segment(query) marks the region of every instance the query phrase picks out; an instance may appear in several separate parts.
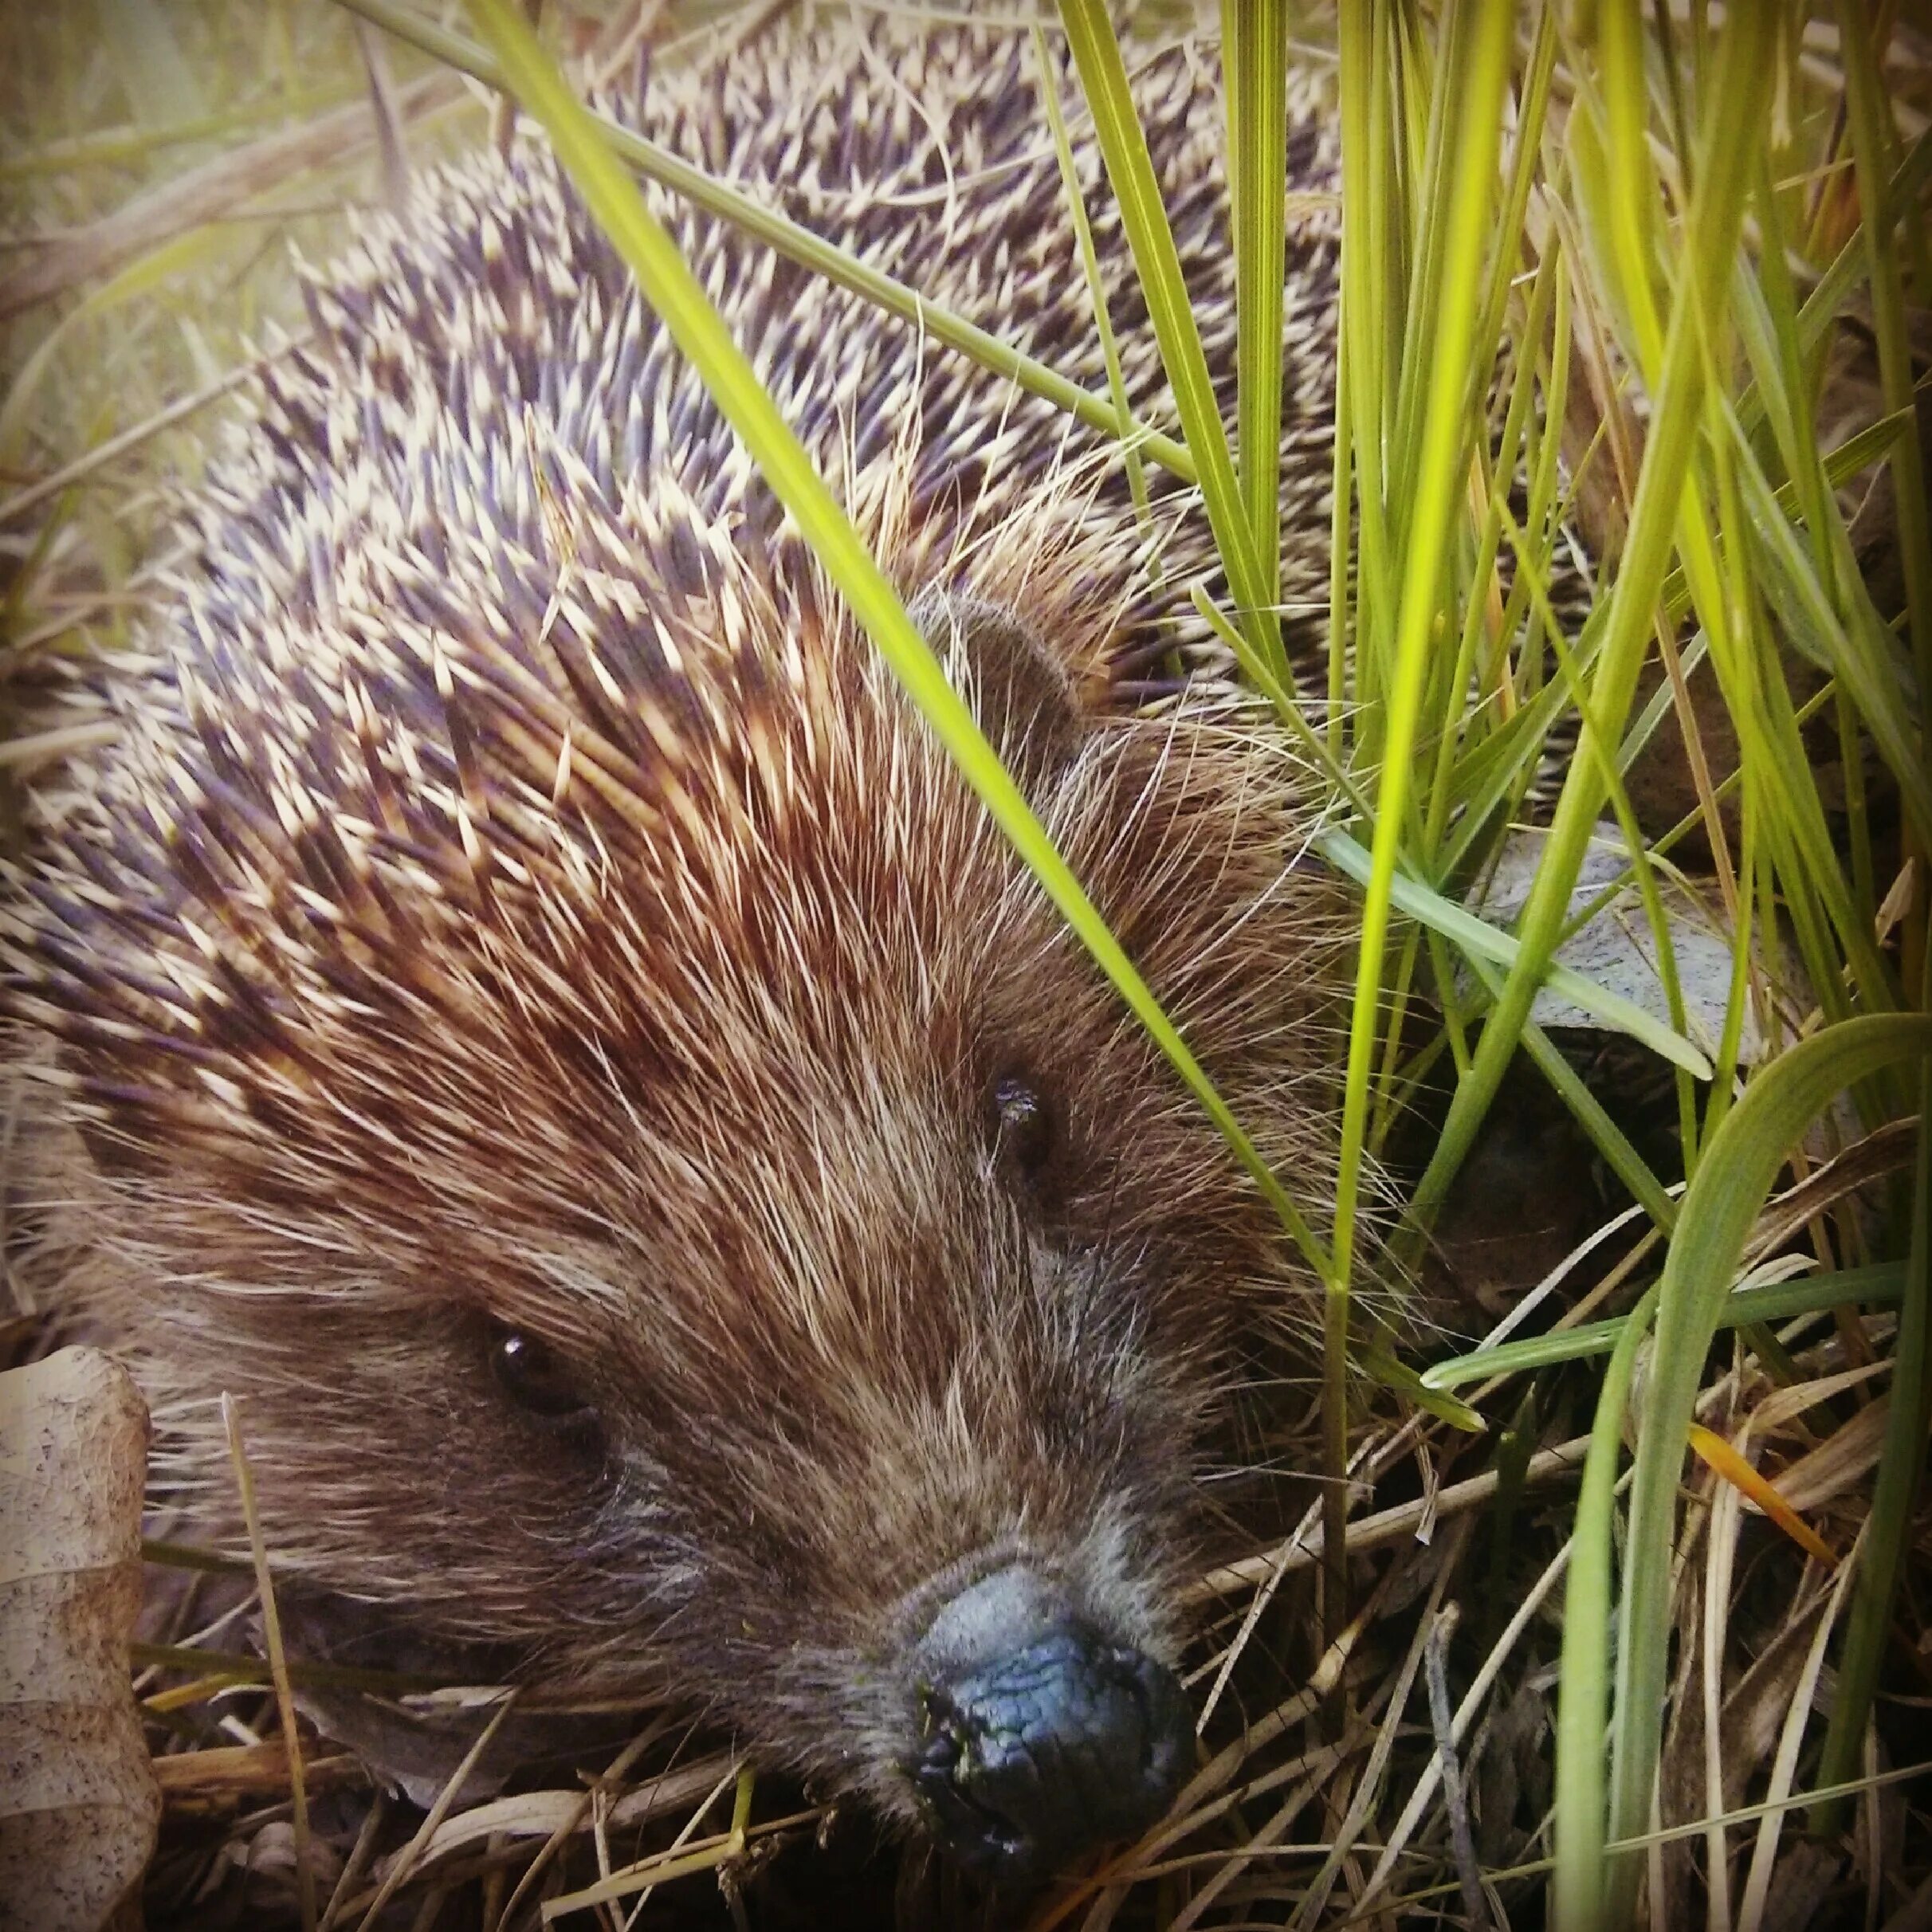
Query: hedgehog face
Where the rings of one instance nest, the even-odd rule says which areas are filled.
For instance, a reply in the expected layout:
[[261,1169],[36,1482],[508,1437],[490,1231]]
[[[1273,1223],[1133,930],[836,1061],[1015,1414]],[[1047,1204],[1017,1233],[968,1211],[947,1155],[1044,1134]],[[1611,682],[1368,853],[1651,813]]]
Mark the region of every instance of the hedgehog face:
[[[803,692],[772,688],[782,642],[753,634],[686,692],[683,762],[664,773],[646,836],[584,780],[581,805],[520,842],[501,803],[458,878],[435,879],[420,840],[379,865],[375,841],[341,863],[366,889],[361,916],[308,925],[299,975],[273,937],[304,914],[291,834],[281,890],[203,889],[218,955],[186,1052],[154,1030],[65,1023],[100,1219],[128,1282],[116,1317],[147,1356],[194,1482],[221,1459],[208,1399],[236,1389],[276,1561],[336,1595],[383,1601],[431,1638],[506,1651],[540,1682],[655,1687],[710,1707],[764,1749],[933,1828],[960,1854],[1021,1875],[1157,1812],[1191,1757],[1171,1589],[1201,1525],[1196,1477],[1225,1407],[1236,1326],[1299,1309],[1277,1231],[1215,1136],[858,640],[822,623]],[[1000,603],[943,595],[921,612],[1058,841],[1263,1148],[1312,1188],[1325,1103],[1307,1029],[1320,1023],[1326,891],[1292,870],[1295,801],[1271,749],[1207,698],[1156,721],[1085,709],[1066,670]],[[473,706],[461,725],[480,758],[507,760],[512,721]],[[177,827],[173,891],[211,845],[212,811]],[[1080,1777],[1113,1800],[1053,1807]],[[493,799],[516,795],[501,768],[482,775]],[[699,756],[707,717],[728,735]]]

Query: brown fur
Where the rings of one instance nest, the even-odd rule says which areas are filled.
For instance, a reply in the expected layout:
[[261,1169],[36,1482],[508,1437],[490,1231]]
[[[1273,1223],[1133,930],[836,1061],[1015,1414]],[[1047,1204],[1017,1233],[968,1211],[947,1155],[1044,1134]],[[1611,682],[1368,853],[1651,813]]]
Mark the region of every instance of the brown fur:
[[[1129,1643],[1173,1656],[1172,1581],[1197,1545],[1236,1387],[1265,1349],[1307,1324],[1310,1290],[1270,1213],[1186,1092],[1006,847],[787,526],[536,143],[477,159],[315,288],[318,344],[287,363],[190,513],[197,541],[134,657],[88,668],[62,701],[112,717],[118,739],[43,782],[0,931],[36,1153],[12,1177],[28,1279],[89,1312],[140,1364],[167,1431],[168,1493],[210,1536],[231,1530],[215,1398],[240,1394],[271,1552],[282,1570],[456,1644],[506,1646],[534,1680],[653,1688],[713,1703],[757,1745],[905,1812],[902,1653],[947,1588],[1019,1553]],[[659,198],[682,244],[909,595],[922,591],[956,674],[1003,732],[1050,831],[1277,1172],[1311,1204],[1327,1188],[1332,889],[1298,866],[1307,791],[1265,717],[1212,678],[1145,713],[1132,688],[1168,650],[1201,646],[1188,593],[1213,572],[1197,504],[1158,504],[1159,587],[1109,450],[905,330]],[[1098,381],[1098,354],[1023,41],[935,35],[870,58],[842,33],[650,89],[644,125],[1036,352]],[[1140,86],[1218,369],[1231,363],[1232,319],[1211,78],[1183,49],[1149,62]],[[1332,230],[1309,222],[1291,261],[1286,598],[1318,595],[1325,564]],[[505,1398],[488,1352],[504,1326],[547,1341],[602,1419],[592,1438],[557,1434]],[[1017,1071],[1046,1098],[1057,1142],[1041,1173],[1017,1176],[988,1124],[991,1083]],[[1144,418],[1165,402],[1143,314],[1117,275],[1125,362]],[[1102,256],[1126,258],[1093,154],[1082,156]],[[1297,133],[1304,186],[1328,180],[1325,149]],[[1028,637],[1051,645],[1064,680],[1023,666]]]

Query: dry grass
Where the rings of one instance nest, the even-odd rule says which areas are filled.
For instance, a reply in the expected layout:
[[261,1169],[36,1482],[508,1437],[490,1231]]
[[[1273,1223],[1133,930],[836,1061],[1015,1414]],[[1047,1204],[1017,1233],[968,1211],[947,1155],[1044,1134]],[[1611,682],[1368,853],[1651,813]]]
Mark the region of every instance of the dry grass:
[[[1614,1333],[1498,1355],[1458,1386],[1490,1431],[1476,1436],[1388,1388],[1364,1385],[1345,1416],[1346,1599],[1317,1575],[1342,1510],[1312,1508],[1293,1533],[1198,1584],[1204,1763],[1168,1822],[1039,1906],[1027,1922],[1048,1926],[1545,1923],[1563,1803],[1553,1768],[1573,1547],[1606,1571],[1620,1437],[1637,1440],[1662,1378],[1634,1326],[1611,1373],[1635,1370],[1626,1420],[1600,1405]],[[287,250],[325,260],[397,171],[489,135],[489,103],[422,54],[375,37],[319,0],[13,10],[0,49],[0,575],[8,600],[0,770],[26,772],[81,747],[8,731],[10,701],[45,654],[124,642],[167,548],[167,508],[253,363],[300,326]],[[1863,1118],[1812,1133],[1718,1284],[1865,1270],[1815,1306],[1770,1300],[1697,1357],[1701,1455],[1667,1527],[1656,1645],[1659,1824],[1627,1867],[1654,1925],[1925,1924],[1932,1539],[1923,1512],[1887,1504],[1903,1587],[1880,1604],[1873,1720],[1848,1742],[1855,1800],[1833,1814],[1793,1807],[1821,1781],[1821,1742],[1856,1612],[1855,1552],[1902,1439],[1922,1453],[1927,1392],[1921,1366],[1893,1387],[1910,1247],[1914,1078]],[[831,1850],[808,1848],[832,1821],[660,1721],[601,1761],[603,1774],[476,1804],[372,1803],[353,1761],[306,1733],[299,1828],[276,1698],[236,1637],[240,1586],[217,1575],[176,1588],[169,1635],[181,1650],[149,1650],[136,1683],[147,1703],[170,1807],[151,1901],[157,1922],[293,1914],[300,1843],[324,1924],[528,1924],[540,1899],[575,1923],[922,1922],[971,1908],[942,1881],[874,1857],[862,1824],[832,1829]],[[1458,848],[1448,799],[1467,801],[1507,752],[1506,820],[1549,760],[1518,716],[1537,712],[1553,743],[1575,730],[1575,705],[1541,650],[1509,652],[1547,572],[1561,511],[1625,568],[1640,548],[1646,458],[1662,440],[1658,305],[1685,267],[1698,111],[1694,65],[1710,56],[1687,14],[1636,92],[1657,233],[1625,230],[1630,77],[1558,35],[1549,50],[1551,116],[1506,249],[1486,230],[1471,257],[1510,372],[1442,471],[1460,678],[1418,686],[1417,878],[1459,897],[1486,852]],[[1737,582],[1761,557],[1732,539],[1761,508],[1721,428],[1687,461],[1704,539],[1667,516],[1633,615],[1629,687],[1598,727],[1631,752],[1632,842],[1654,860],[1702,840],[1726,931],[1777,907],[1790,943],[1676,1011],[1713,1012],[1714,1057],[1734,1050],[1747,992],[1767,1064],[1798,1034],[1883,1010],[1922,1011],[1926,902],[1922,847],[1887,836],[1883,761],[1871,750],[1886,694],[1798,681],[1782,700],[1788,728],[1738,716],[1694,662],[1745,659],[1804,587]],[[1837,27],[1856,10],[1793,15],[1766,69],[1771,202],[1749,202],[1747,246],[1763,249],[1768,207],[1783,218],[1793,289],[1761,273],[1773,359],[1797,352],[1789,427],[1846,473],[1811,474],[1780,457],[1761,410],[1749,446],[1808,544],[1821,538],[1820,478],[1844,492],[1853,537],[1887,446],[1852,440],[1899,417],[1880,295],[1839,289],[1860,320],[1799,347],[1793,308],[1857,234],[1862,183],[1875,166],[1910,167],[1932,109],[1923,32],[1898,33],[1872,74],[1889,110],[1889,145],[1875,159]],[[1357,1153],[1399,1161],[1406,1104],[1454,1068],[1467,1094],[1486,1064],[1475,1026],[1485,997],[1443,941],[1399,922],[1368,976],[1354,1091]],[[1539,1062],[1583,1122],[1531,1188],[1577,1190],[1593,1153],[1642,1205],[1571,1247],[1502,1329],[1566,1334],[1628,1314],[1657,1276],[1676,1208],[1651,1144],[1636,1148],[1561,1057]],[[1337,633],[1357,641],[1363,681],[1338,695],[1371,714],[1401,685],[1410,638],[1396,542],[1380,522],[1417,513],[1362,467],[1345,480],[1378,497],[1354,528],[1355,568],[1337,572]],[[1364,91],[1357,141],[1391,140],[1413,171],[1371,190],[1419,252],[1452,217],[1429,160],[1434,15],[1400,6],[1357,29],[1378,58],[1399,40],[1418,84],[1396,125]],[[1367,345],[1353,363],[1353,406],[1386,411],[1387,448],[1420,450],[1428,337]],[[553,44],[605,56],[642,25],[675,49],[707,9],[549,10]],[[1794,764],[1790,713],[1844,734],[1830,802],[1839,879],[1805,842],[1825,821],[1816,758]],[[1927,303],[1923,168],[1887,246],[1899,293]],[[1510,1232],[1444,1229],[1446,1255],[1476,1274],[1520,1274],[1533,1249]],[[1763,402],[1727,312],[1706,408]],[[1663,1109],[1686,1144],[1714,1146],[1722,1106],[1680,1080]],[[1329,744],[1359,777],[1388,741],[1338,722]],[[1672,718],[1694,750],[1643,779],[1651,731]],[[1601,1506],[1580,1518],[1577,1478],[1596,1432]],[[1741,830],[1722,754],[1740,740],[1751,794]],[[1532,22],[1511,67],[1520,116],[1539,46]],[[1388,262],[1351,265],[1396,314]],[[1656,251],[1643,300],[1612,273]],[[1416,1156],[1435,1186],[1469,1151]],[[1899,706],[1908,754],[1923,757],[1922,718]],[[1554,132],[1599,112],[1597,147]],[[1506,525],[1504,474],[1532,481]],[[1902,604],[1922,594],[1910,569],[1885,593]]]

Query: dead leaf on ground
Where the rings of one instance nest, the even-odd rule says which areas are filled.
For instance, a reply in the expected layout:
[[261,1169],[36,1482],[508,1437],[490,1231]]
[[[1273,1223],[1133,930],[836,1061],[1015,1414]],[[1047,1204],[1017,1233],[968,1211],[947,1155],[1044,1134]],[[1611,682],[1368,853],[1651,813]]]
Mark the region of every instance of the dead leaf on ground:
[[162,1801],[133,1701],[128,1652],[141,1596],[139,1535],[147,1424],[146,1408],[127,1373],[101,1352],[72,1347],[0,1378],[0,1932],[91,1932],[109,1922],[139,1883],[154,1846]]
[[[1714,1054],[1722,1035],[1733,971],[1733,944],[1721,909],[1678,877],[1660,870],[1657,881],[1684,1009],[1686,1036],[1708,1054]],[[1558,948],[1554,957],[1600,987],[1624,997],[1667,1025],[1671,1023],[1669,1003],[1659,968],[1656,941],[1635,887],[1628,886]],[[1541,857],[1545,833],[1526,829],[1508,834],[1484,893],[1471,905],[1492,925],[1507,929],[1522,910]],[[1628,858],[1616,827],[1605,825],[1593,837],[1572,893],[1569,914],[1577,916],[1628,870]],[[1530,1017],[1545,1028],[1600,1030],[1602,1023],[1545,988],[1536,994]],[[1739,1064],[1748,1068],[1761,1059],[1765,1048],[1750,1003],[1747,1001],[1738,1052]]]

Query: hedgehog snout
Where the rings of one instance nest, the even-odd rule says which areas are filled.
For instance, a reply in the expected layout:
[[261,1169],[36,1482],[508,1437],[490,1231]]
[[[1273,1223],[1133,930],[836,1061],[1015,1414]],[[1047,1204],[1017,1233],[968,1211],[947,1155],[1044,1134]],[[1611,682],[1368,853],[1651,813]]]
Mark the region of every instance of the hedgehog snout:
[[1114,1640],[1054,1585],[1025,1566],[1015,1564],[964,1588],[940,1611],[915,1655],[919,1742],[905,1769],[930,1829],[948,1855],[1011,1887],[1031,1887],[1098,1845],[1134,1835],[1156,1822],[1171,1804],[1194,1760],[1192,1711],[1173,1671],[1130,1644]]

